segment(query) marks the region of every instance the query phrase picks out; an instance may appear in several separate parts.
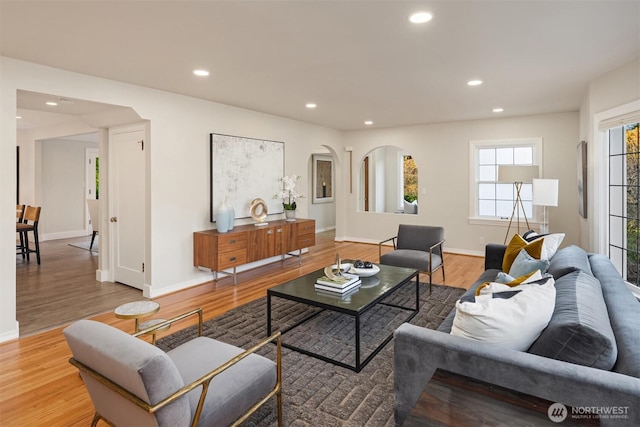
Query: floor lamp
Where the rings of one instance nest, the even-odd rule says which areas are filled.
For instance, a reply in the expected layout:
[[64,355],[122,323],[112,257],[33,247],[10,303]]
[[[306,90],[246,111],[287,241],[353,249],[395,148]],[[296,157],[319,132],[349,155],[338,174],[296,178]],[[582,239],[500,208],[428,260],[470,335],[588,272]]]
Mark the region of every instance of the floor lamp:
[[543,206],[543,223],[541,227],[541,234],[545,234],[549,232],[549,230],[546,213],[547,206],[558,206],[558,179],[533,179],[533,205],[539,206]]
[[517,226],[518,234],[520,231],[520,211],[519,207],[522,208],[523,215],[528,228],[530,228],[524,207],[521,198],[521,191],[523,183],[532,183],[533,179],[537,178],[539,173],[539,167],[535,165],[523,165],[519,166],[515,165],[498,165],[498,182],[509,182],[513,183],[516,189],[516,196],[504,242],[506,244],[507,240],[514,216],[517,218]]

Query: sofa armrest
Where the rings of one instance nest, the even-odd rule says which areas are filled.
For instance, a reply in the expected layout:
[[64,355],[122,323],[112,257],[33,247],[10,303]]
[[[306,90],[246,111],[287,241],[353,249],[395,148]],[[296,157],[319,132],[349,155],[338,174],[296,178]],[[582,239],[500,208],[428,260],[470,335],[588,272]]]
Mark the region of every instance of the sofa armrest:
[[617,425],[640,425],[640,379],[608,371],[573,364],[518,351],[501,348],[489,343],[480,342],[405,323],[394,332],[394,389],[395,393],[394,414],[396,426],[402,426],[427,383],[438,368],[555,402],[575,407],[626,407],[628,419],[601,419],[601,426],[611,422]]
[[485,270],[493,269],[497,269],[502,271],[502,264],[504,255],[506,251],[507,246],[502,244],[492,243],[488,243],[485,247]]

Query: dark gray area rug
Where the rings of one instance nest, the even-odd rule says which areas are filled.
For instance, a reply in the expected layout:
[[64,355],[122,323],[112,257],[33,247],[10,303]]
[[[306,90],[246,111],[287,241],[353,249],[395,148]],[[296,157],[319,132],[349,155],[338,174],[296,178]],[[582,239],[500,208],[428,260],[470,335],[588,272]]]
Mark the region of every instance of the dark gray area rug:
[[[283,417],[285,426],[312,426],[316,427],[345,426],[393,426],[393,339],[358,373],[285,348],[282,353],[283,399]],[[283,335],[283,341],[316,351],[351,364],[355,361],[354,339],[355,331],[353,317],[324,311],[307,323]],[[266,337],[266,298],[261,298],[204,323],[203,335],[244,348],[249,347]],[[428,284],[420,283],[420,311],[409,323],[433,329],[437,328],[454,306],[455,302],[465,292],[461,288],[433,285],[433,291],[429,295]],[[389,333],[400,325],[408,315],[407,311],[379,304],[361,319],[361,337],[364,356],[368,355]],[[272,302],[272,314],[274,330],[283,328],[305,317],[315,309],[306,305],[274,298]],[[276,406],[274,397],[243,425],[264,427],[276,425]],[[197,328],[193,326],[159,340],[157,346],[167,351],[197,336]],[[407,286],[385,302],[409,307],[415,300],[415,286]],[[270,345],[260,353],[275,361],[275,346]]]

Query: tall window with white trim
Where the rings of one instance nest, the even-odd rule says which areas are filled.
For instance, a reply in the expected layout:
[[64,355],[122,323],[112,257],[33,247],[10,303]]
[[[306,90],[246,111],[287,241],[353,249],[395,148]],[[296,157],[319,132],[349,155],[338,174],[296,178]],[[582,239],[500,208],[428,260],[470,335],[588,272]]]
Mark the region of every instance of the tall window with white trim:
[[609,255],[612,261],[628,282],[636,286],[640,286],[640,211],[639,207],[640,185],[640,150],[639,146],[640,140],[639,132],[640,124],[637,122],[611,128],[605,131],[608,143],[609,159],[609,218]]

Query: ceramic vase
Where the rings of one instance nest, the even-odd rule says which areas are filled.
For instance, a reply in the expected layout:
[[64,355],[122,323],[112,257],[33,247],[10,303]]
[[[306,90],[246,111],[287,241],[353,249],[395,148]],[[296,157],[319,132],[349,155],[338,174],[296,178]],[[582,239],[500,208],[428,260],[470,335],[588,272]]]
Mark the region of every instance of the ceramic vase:
[[216,213],[216,228],[219,233],[225,233],[229,231],[230,215],[229,209],[226,203],[226,196],[224,200],[218,209]]
[[295,221],[296,219],[296,211],[294,210],[289,210],[285,209],[285,215],[286,221]]
[[228,204],[227,206],[229,217],[228,227],[228,231],[229,231],[233,230],[234,226],[235,216],[235,210],[233,206],[234,205]]

